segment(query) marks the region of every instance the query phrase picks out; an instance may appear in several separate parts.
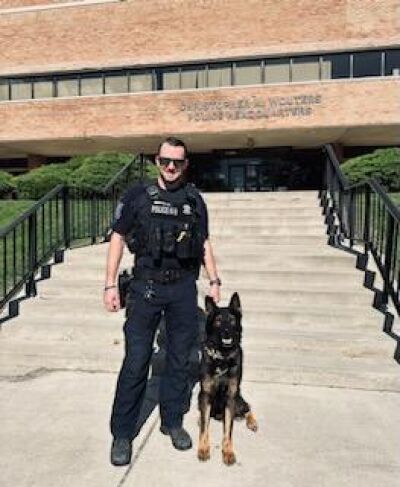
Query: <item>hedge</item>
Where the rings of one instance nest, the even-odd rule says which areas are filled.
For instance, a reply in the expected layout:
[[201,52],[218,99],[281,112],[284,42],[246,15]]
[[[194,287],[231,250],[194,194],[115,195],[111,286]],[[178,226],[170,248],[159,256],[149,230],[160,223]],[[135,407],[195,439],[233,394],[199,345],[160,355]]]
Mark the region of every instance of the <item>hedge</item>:
[[106,185],[117,173],[121,169],[130,161],[134,158],[132,154],[104,153],[90,156],[78,156],[69,160],[66,164],[76,168],[71,174],[69,178],[69,184],[80,188],[89,189],[100,189]]
[[369,178],[373,177],[381,183],[387,191],[395,192],[400,191],[400,148],[388,148],[386,149],[378,149],[371,153],[350,159],[341,165],[341,168],[351,184],[359,183]]
[[[116,153],[101,153],[94,155],[83,155],[75,156],[64,163],[44,165],[25,174],[14,178],[10,178],[13,188],[16,187],[18,191],[18,197],[22,199],[37,199],[43,196],[58,184],[67,184],[71,186],[83,189],[101,189],[130,161],[134,158],[134,154]],[[147,179],[156,177],[157,170],[153,164],[147,163],[145,166],[145,178]],[[2,180],[0,178],[0,189]]]
[[38,199],[44,195],[59,184],[67,184],[72,170],[62,164],[48,164],[40,167],[20,176],[15,177],[14,180],[18,193],[18,197],[21,199]]
[[0,170],[0,197],[4,197],[10,194],[15,189],[15,185],[13,179],[13,178],[9,173]]

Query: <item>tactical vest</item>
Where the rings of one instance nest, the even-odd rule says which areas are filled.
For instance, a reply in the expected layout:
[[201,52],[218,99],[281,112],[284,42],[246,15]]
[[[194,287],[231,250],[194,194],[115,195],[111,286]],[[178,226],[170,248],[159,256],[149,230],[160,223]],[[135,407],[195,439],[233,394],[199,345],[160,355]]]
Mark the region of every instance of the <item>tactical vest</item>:
[[129,240],[128,247],[138,257],[146,256],[152,258],[155,266],[159,266],[163,258],[176,258],[183,268],[197,268],[203,254],[203,243],[200,228],[200,217],[197,190],[191,185],[187,184],[182,191],[174,192],[163,191],[156,185],[147,186],[143,195],[138,198],[136,224],[132,232],[132,236]]

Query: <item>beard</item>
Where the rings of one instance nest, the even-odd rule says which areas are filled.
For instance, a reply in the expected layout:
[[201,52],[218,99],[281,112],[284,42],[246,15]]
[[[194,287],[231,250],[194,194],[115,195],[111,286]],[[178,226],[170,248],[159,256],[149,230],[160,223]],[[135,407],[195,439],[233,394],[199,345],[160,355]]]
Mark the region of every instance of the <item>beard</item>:
[[174,191],[180,188],[184,185],[186,181],[185,175],[183,172],[176,180],[172,181],[169,181],[164,177],[162,173],[160,173],[161,178],[163,181],[167,190],[170,191]]

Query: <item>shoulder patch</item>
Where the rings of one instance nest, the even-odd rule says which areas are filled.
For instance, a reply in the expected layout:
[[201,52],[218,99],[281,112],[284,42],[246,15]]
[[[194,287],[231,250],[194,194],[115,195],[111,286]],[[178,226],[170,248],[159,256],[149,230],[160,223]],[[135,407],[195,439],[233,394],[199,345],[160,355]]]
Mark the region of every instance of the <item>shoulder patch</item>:
[[123,206],[124,208],[124,203],[120,201],[117,205],[115,209],[114,216],[116,220],[120,219],[122,214]]

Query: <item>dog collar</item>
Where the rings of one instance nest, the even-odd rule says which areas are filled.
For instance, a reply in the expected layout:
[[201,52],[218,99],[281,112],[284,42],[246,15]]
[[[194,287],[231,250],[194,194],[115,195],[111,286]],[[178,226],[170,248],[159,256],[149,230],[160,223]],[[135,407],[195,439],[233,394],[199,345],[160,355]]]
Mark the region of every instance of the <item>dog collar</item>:
[[232,352],[229,355],[225,356],[220,352],[214,349],[211,349],[206,346],[205,345],[205,350],[208,356],[215,360],[215,359],[219,360],[223,360],[225,361],[230,359],[237,353],[237,349],[236,349]]
[[208,356],[215,360],[216,359],[223,360],[224,358],[222,354],[218,351],[214,350],[216,349],[211,349],[206,346],[205,345],[205,350]]

